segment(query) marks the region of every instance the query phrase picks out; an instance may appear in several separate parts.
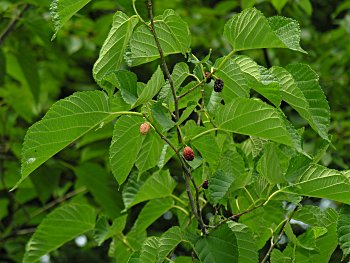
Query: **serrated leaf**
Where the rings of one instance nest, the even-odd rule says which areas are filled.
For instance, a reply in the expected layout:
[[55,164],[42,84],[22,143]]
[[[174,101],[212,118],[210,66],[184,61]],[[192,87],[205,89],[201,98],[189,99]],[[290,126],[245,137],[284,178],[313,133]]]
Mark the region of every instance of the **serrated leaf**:
[[118,216],[122,208],[122,199],[120,193],[117,192],[118,186],[115,180],[111,174],[108,174],[106,170],[99,165],[92,163],[84,163],[73,169],[78,177],[85,185],[96,201],[103,209],[106,214],[112,219]]
[[[291,134],[288,130],[285,122],[286,122],[275,108],[259,100],[243,98],[236,98],[230,103],[220,108],[217,112],[217,116],[216,121],[218,125],[218,128],[226,131],[258,137],[267,139],[290,146],[295,144]],[[299,147],[298,145],[294,147]]]
[[54,23],[55,28],[55,32],[52,38],[52,41],[56,36],[58,32],[66,22],[82,8],[92,0],[53,0],[50,5],[51,17]]
[[286,181],[282,172],[282,171],[278,154],[275,144],[271,143],[269,143],[265,145],[264,152],[258,163],[257,168],[257,172],[258,170],[259,174],[266,178],[270,184],[275,184],[282,183],[286,182]]
[[182,241],[188,242],[184,235],[184,234],[181,228],[177,226],[176,226],[169,229],[165,232],[163,233],[159,239],[158,257],[158,261],[156,262],[160,263],[164,261],[167,256],[172,251],[177,247],[179,243],[184,242]]
[[279,107],[281,103],[282,99],[280,92],[280,85],[274,75],[267,69],[261,66],[259,66],[260,74],[260,81],[258,82],[249,82],[249,85],[250,83],[252,89],[253,89],[266,98],[271,102],[277,107]]
[[[165,10],[162,16],[155,17],[155,30],[159,39],[160,45],[165,56],[172,54],[181,53],[185,54],[190,49],[191,39],[189,29],[187,23],[182,20],[173,10]],[[130,66],[135,66],[150,62],[158,58],[159,58],[159,53],[153,36],[148,27],[144,25],[140,25],[133,33],[130,40],[130,49],[126,55],[126,60]]]
[[103,77],[112,71],[119,69],[123,61],[124,53],[131,35],[134,28],[138,22],[138,18],[134,16],[133,17],[129,17],[121,11],[119,11],[114,14],[112,26],[106,39],[105,40],[100,52],[98,60],[95,63],[93,69],[93,75],[96,81],[99,82],[103,79]]
[[209,182],[209,193],[211,198],[214,203],[215,204],[216,204],[224,197],[225,197],[235,179],[234,175],[230,173],[222,171],[223,170],[218,170],[210,177]]
[[261,12],[254,8],[249,8],[234,16],[225,24],[224,34],[225,38],[229,41],[232,46],[234,51],[262,48],[288,48],[295,51],[306,52],[299,46],[300,36],[299,24],[295,20],[277,16],[266,19]]
[[[315,240],[315,246],[317,251],[312,250],[308,250],[304,248],[300,247],[296,247],[288,245],[284,252],[283,252],[286,256],[291,257],[297,262],[313,262],[328,263],[332,255],[338,244],[337,239],[336,227],[336,223],[338,219],[338,213],[332,209],[328,209],[322,213],[324,213],[324,217],[323,221],[322,226],[323,235],[319,237]],[[325,227],[328,233],[324,234],[325,230]]]
[[163,198],[159,199],[154,199],[149,201],[143,208],[138,216],[138,217],[130,232],[133,232],[133,234],[136,234],[141,232],[145,230],[156,220],[166,212],[171,209],[173,205],[173,201],[172,198]]
[[309,166],[312,160],[303,155],[298,155],[293,157],[292,157],[289,163],[289,166],[285,174],[285,178],[290,182],[295,182],[300,176],[300,174],[304,173],[304,172]]
[[305,205],[298,209],[293,216],[293,219],[300,221],[306,224],[308,224],[312,226],[324,226],[324,224],[325,220],[326,220],[324,211],[321,210],[320,207],[312,205]]
[[[204,135],[196,139],[191,141],[191,144],[199,151],[201,155],[207,163],[209,163],[210,167],[214,169],[217,165],[218,161],[219,161],[220,151],[219,147],[216,141],[213,132]],[[203,127],[201,127],[195,126],[193,130],[198,134],[201,132],[205,132],[207,129]]]
[[271,263],[292,263],[292,258],[289,257],[284,255],[281,251],[277,249],[273,249],[270,257]]
[[159,243],[159,238],[157,237],[151,236],[153,237],[148,237],[144,242],[141,249],[140,260],[140,262],[145,263],[152,263],[156,262],[157,258]]
[[[224,85],[222,93],[225,103],[230,103],[233,98],[240,97],[245,97],[245,98],[249,97],[249,88],[242,72],[239,66],[233,59],[229,59],[222,65],[220,69],[215,72],[215,76],[223,80],[224,81]],[[218,67],[222,63],[224,59],[220,58],[221,59],[216,60],[214,67]]]
[[155,167],[158,163],[160,159],[161,152],[164,144],[162,140],[156,132],[155,132],[152,128],[146,136],[143,142],[142,147],[137,157],[135,164],[139,171],[139,176],[144,172],[151,168]]
[[125,181],[133,166],[137,158],[137,156],[141,148],[144,137],[143,138],[139,131],[139,126],[144,122],[143,118],[136,116],[122,116],[116,121],[114,129],[112,141],[110,147],[110,161],[112,172],[118,183],[120,185]]
[[218,263],[227,262],[238,263],[238,257],[237,240],[235,234],[231,230],[227,224],[224,224],[212,231],[206,236],[199,239],[195,245],[195,249],[200,260],[204,263]]
[[[175,65],[172,72],[172,77],[175,89],[177,91],[183,82],[189,75],[190,74],[188,65],[184,62],[180,62]],[[158,97],[158,100],[167,104],[170,104],[170,100],[172,99],[172,94],[171,87],[168,81],[166,83],[161,90]]]
[[350,210],[348,206],[344,206],[340,211],[339,216],[337,223],[337,231],[338,241],[341,249],[343,253],[343,257],[342,260],[344,260],[350,253]]
[[246,225],[239,223],[231,221],[227,222],[227,223],[232,232],[235,234],[236,240],[236,245],[238,253],[238,261],[236,262],[249,263],[254,263],[258,262],[258,250],[253,238],[252,234],[250,230]]
[[283,189],[284,192],[292,193],[305,196],[316,197],[321,198],[325,198],[337,201],[348,204],[350,204],[350,185],[349,178],[345,175],[335,170],[329,169],[320,165],[311,165],[300,177],[294,184],[290,186]]
[[114,118],[110,110],[108,98],[104,92],[98,91],[92,91],[90,92],[77,92],[66,98],[55,103],[41,120],[30,127],[25,137],[22,150],[22,157],[21,178],[16,187],[33,171],[51,157],[77,139],[99,125],[109,121]]
[[162,132],[165,132],[169,130],[173,127],[175,126],[175,121],[174,123],[171,119],[171,116],[168,110],[167,110],[163,107],[161,102],[156,102],[158,103],[153,104],[151,108],[152,116],[154,119],[155,125],[156,125],[160,128]]
[[287,71],[291,74],[294,80],[295,85],[301,90],[307,101],[308,105],[306,109],[308,112],[310,117],[308,118],[303,116],[309,123],[312,128],[319,133],[322,138],[329,141],[328,135],[328,131],[330,122],[330,109],[326,98],[318,82],[319,78],[315,71],[312,70],[311,67],[305,64],[293,64],[286,67]]
[[106,217],[102,217],[97,220],[95,229],[94,230],[94,238],[98,245],[99,246],[106,240],[118,234],[121,234],[126,225],[127,215],[125,214],[114,219],[112,225],[110,226]]
[[163,73],[159,65],[157,69],[150,79],[147,84],[142,90],[137,100],[133,105],[132,107],[135,107],[147,102],[153,98],[159,91],[164,84],[165,83]]
[[125,208],[129,207],[129,206],[135,199],[135,197],[139,191],[140,188],[144,183],[149,175],[148,173],[143,173],[140,177],[136,171],[135,171],[130,174],[130,175],[125,186],[123,188],[122,195]]
[[253,233],[253,237],[256,243],[258,249],[260,249],[265,245],[267,240],[271,237],[271,229],[273,229],[281,223],[285,218],[285,212],[282,208],[282,203],[278,201],[271,201],[263,207],[258,208],[251,212],[241,216],[239,222],[244,224],[249,227]]
[[[127,209],[134,205],[144,201],[153,199],[166,197],[171,195],[176,185],[175,181],[170,175],[169,171],[168,170],[164,171],[158,171],[151,175],[147,179],[139,188],[131,203],[125,204]],[[123,195],[127,194],[127,192],[123,192]],[[129,203],[131,200],[129,195],[129,197]]]
[[73,204],[67,204],[56,209],[47,216],[40,224],[26,246],[26,251],[22,262],[34,263],[40,261],[40,257],[58,248],[75,237],[93,229],[95,225],[95,219],[96,215],[93,207],[87,205]]
[[137,77],[135,73],[125,70],[120,70],[112,73],[115,77],[118,84],[118,85],[119,90],[120,88],[121,96],[125,102],[132,105],[135,104],[138,98],[137,89]]

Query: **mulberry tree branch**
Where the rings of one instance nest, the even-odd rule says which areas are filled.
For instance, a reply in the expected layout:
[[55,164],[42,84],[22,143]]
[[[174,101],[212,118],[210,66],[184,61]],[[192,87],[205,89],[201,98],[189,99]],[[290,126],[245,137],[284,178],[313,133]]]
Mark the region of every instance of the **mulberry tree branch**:
[[[193,180],[191,171],[188,165],[181,154],[172,147],[180,160],[185,179],[186,190],[190,203],[192,211],[198,221],[203,234],[207,234],[207,230],[202,218],[201,215],[199,200],[199,193],[198,188],[194,180]],[[147,0],[147,5],[148,15],[150,20],[150,24],[148,26],[154,38],[160,57],[163,71],[168,79],[171,89],[174,101],[175,111],[175,121],[177,122],[179,119],[179,109],[178,104],[179,98],[176,93],[174,82],[168,68],[165,58],[164,53],[159,41],[155,28],[153,12],[153,5],[151,0]],[[177,125],[177,135],[179,144],[182,145],[183,143],[181,133]],[[196,199],[194,199],[191,190],[190,183],[192,183],[196,192]],[[164,140],[166,138],[158,132],[158,133]]]

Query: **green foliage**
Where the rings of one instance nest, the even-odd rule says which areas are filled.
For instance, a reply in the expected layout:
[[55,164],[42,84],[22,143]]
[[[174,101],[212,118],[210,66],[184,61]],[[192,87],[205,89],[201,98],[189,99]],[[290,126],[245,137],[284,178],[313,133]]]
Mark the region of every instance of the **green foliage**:
[[48,215],[41,223],[32,237],[28,242],[26,248],[26,252],[23,259],[23,262],[35,262],[39,261],[40,257],[54,250],[75,237],[88,231],[94,229],[96,216],[93,206],[73,204],[69,205],[68,204],[59,208],[58,208]]
[[[333,34],[320,34],[311,27],[313,7],[309,1],[214,1],[211,5],[181,1],[121,1],[52,1],[51,5],[40,1],[25,1],[15,4],[0,0],[0,13],[5,19],[0,24],[5,28],[0,37],[0,192],[0,252],[0,261],[37,262],[49,254],[53,262],[61,262],[78,258],[83,262],[290,262],[337,262],[349,260],[349,226],[350,184],[346,150],[334,153],[333,145],[342,146],[341,139],[347,137],[348,123],[340,119],[341,111],[333,113],[339,123],[331,120],[332,88],[328,89],[329,101],[324,92],[325,77],[339,61],[331,59],[334,55],[349,60],[348,43],[341,38],[347,35],[348,13],[339,23]],[[306,56],[301,44],[313,58],[321,49],[313,37],[321,41],[336,40],[346,48],[348,53],[330,48],[314,62]],[[72,240],[81,235],[87,238],[83,258]],[[340,69],[331,73],[344,78],[342,82],[334,82],[334,86],[350,84]],[[349,5],[345,2],[335,11],[334,16],[347,12]],[[185,146],[193,150],[194,160],[189,160],[183,153]],[[49,9],[54,23],[54,34],[50,29],[46,20]],[[223,92],[213,89],[214,83],[222,81]],[[323,208],[324,202],[330,202],[335,208]],[[272,16],[276,12],[285,16]],[[21,36],[19,42],[13,35]],[[208,29],[211,24],[218,27]]]

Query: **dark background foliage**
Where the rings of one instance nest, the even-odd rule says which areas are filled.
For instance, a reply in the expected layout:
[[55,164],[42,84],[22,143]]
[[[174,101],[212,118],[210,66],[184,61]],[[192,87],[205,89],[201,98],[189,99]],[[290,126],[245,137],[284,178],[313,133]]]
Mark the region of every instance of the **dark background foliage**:
[[[30,176],[16,192],[8,192],[20,177],[20,155],[21,145],[26,131],[34,122],[39,120],[54,102],[71,94],[76,91],[93,90],[98,88],[91,75],[92,67],[98,56],[99,50],[109,30],[114,12],[120,9],[132,16],[132,7],[129,0],[117,1],[92,1],[65,25],[52,42],[53,26],[50,19],[49,1],[30,0],[24,1],[10,1],[0,0],[0,32],[6,32],[6,28],[16,16],[21,16],[7,35],[1,39],[0,52],[0,262],[19,262],[23,256],[25,244],[37,225],[46,214],[59,204],[70,198],[81,198],[84,194],[91,202],[95,202],[92,196],[72,172],[71,167],[89,161],[101,164],[108,169],[108,153],[109,137],[90,144],[76,143],[58,154]],[[290,63],[304,61],[313,67],[320,76],[320,83],[324,90],[329,101],[332,113],[331,130],[333,147],[329,148],[322,159],[322,164],[336,169],[349,169],[350,131],[350,100],[348,95],[350,63],[350,1],[290,0],[279,14],[299,20],[301,28],[301,45],[309,54],[295,53],[283,50],[250,51],[246,53],[262,65],[286,65]],[[192,35],[192,52],[202,58],[212,49],[212,60],[228,53],[230,49],[222,39],[223,26],[229,17],[245,8],[253,5],[260,10],[268,17],[279,13],[275,6],[266,0],[249,1],[177,0],[171,1],[155,0],[155,14],[161,14],[166,8],[172,8],[189,24]],[[92,240],[88,235],[88,241],[82,249],[72,241],[50,256],[53,262],[108,262],[107,244],[93,249]],[[139,81],[146,81],[160,62],[156,61],[132,69],[139,77]],[[311,153],[315,153],[322,145],[313,132],[306,132],[305,137],[305,148]],[[174,224],[169,214],[153,224],[149,231],[158,232]],[[290,109],[284,108],[296,126],[307,124]],[[181,55],[167,58],[171,66],[184,59]],[[147,17],[143,1],[138,1],[138,7],[142,16]],[[138,205],[132,209],[131,222],[142,206]],[[308,200],[316,203],[321,200]]]

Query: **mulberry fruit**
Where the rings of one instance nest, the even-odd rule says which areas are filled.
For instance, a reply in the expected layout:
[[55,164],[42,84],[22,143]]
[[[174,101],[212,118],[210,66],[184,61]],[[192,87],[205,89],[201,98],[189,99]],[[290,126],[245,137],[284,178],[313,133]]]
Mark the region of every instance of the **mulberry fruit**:
[[150,128],[150,124],[147,122],[143,123],[140,125],[140,133],[143,135],[145,135],[149,132]]
[[208,189],[208,180],[205,180],[202,184],[203,189]]
[[214,86],[214,91],[217,92],[222,92],[224,84],[224,81],[219,78],[218,77],[215,81]]
[[184,149],[183,154],[184,158],[188,161],[192,161],[194,158],[194,153],[192,149],[193,148],[191,148],[187,146]]
[[210,72],[205,72],[206,83],[210,83],[212,79],[212,75],[211,77]]

